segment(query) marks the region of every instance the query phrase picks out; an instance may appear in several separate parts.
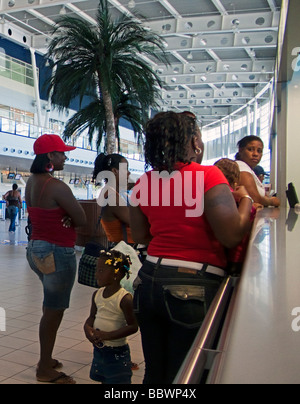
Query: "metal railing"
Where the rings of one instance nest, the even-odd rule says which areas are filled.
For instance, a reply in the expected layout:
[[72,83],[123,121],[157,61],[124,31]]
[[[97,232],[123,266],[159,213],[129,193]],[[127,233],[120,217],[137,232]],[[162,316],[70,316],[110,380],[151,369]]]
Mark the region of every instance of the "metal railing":
[[200,329],[190,350],[177,375],[172,384],[199,384],[206,369],[213,356],[213,357],[219,352],[215,348],[216,342],[216,338],[218,334],[224,318],[224,315],[228,306],[235,282],[235,278],[230,277],[225,278],[218,291],[211,305]]

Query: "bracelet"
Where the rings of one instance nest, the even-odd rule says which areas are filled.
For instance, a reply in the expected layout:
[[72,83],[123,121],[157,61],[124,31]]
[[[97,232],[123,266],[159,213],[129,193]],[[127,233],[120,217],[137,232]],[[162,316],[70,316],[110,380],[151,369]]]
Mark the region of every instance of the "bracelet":
[[249,195],[245,195],[241,197],[240,200],[240,201],[244,198],[248,198],[251,202],[253,205],[254,201]]

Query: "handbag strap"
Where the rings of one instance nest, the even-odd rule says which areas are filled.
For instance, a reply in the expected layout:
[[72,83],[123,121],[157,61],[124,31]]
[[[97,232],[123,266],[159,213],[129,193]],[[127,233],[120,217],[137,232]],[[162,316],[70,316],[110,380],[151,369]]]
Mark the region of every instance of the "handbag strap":
[[127,232],[127,228],[126,224],[122,222],[122,226],[123,240],[124,241],[127,243],[128,243]]

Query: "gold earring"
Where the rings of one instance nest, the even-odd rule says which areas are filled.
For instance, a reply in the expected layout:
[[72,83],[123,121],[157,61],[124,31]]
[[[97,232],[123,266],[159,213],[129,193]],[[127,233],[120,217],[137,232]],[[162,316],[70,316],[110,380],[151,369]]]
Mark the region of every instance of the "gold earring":
[[200,155],[202,153],[202,149],[198,147],[196,147],[194,151],[196,153],[194,154]]

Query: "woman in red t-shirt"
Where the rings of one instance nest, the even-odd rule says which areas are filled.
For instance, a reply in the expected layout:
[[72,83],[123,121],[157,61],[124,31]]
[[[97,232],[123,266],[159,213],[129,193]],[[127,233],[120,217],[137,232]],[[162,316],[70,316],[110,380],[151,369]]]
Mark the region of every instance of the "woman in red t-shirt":
[[140,282],[134,297],[137,317],[141,331],[146,367],[144,383],[171,383],[176,375],[202,323],[209,306],[215,295],[225,275],[226,261],[224,246],[229,248],[240,243],[249,228],[249,215],[252,203],[244,188],[240,189],[238,197],[242,212],[238,212],[235,200],[230,190],[227,180],[218,168],[213,166],[203,166],[197,163],[203,147],[200,130],[195,117],[190,113],[163,112],[156,115],[146,126],[145,158],[147,167],[153,170],[145,173],[133,189],[131,204],[131,222],[132,236],[135,242],[148,244],[148,256],[139,273]]

